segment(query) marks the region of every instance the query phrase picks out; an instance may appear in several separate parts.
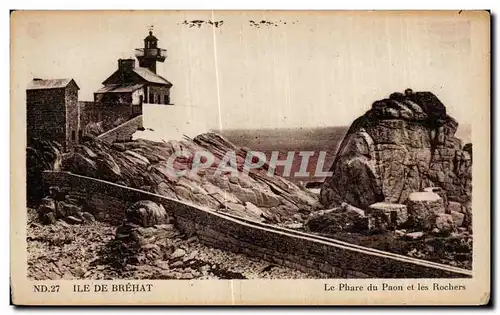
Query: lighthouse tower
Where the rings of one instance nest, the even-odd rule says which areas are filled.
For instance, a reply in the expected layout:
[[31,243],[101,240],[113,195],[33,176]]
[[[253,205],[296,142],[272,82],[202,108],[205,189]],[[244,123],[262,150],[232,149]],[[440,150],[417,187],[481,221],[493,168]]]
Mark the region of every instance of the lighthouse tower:
[[149,35],[144,39],[144,47],[136,49],[136,56],[139,62],[139,66],[150,69],[154,73],[156,74],[156,62],[163,62],[166,58],[166,50],[158,47],[158,39],[154,36],[152,31],[149,31]]

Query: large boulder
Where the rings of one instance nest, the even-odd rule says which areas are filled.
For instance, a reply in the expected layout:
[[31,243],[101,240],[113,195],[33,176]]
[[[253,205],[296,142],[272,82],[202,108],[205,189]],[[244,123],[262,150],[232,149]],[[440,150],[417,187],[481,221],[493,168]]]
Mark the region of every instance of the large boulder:
[[387,223],[387,225],[395,227],[400,226],[405,223],[408,219],[408,215],[407,206],[402,204],[397,204],[384,202],[381,202],[370,205],[366,212],[370,217],[378,218],[382,221]]
[[438,194],[431,192],[414,192],[409,195],[407,204],[409,220],[412,226],[425,229],[431,229],[438,215],[445,214],[445,206],[442,198]]
[[465,215],[462,213],[455,211],[451,211],[450,214],[454,222],[454,223],[457,227],[461,227],[464,221]]
[[435,219],[434,228],[436,228],[440,233],[445,234],[449,234],[456,231],[457,227],[451,214],[440,213],[436,215]]
[[331,234],[344,231],[365,231],[369,229],[370,222],[368,217],[366,217],[363,210],[362,210],[345,203],[340,207],[331,209],[312,212],[304,225],[310,231]]
[[162,205],[149,200],[143,200],[135,203],[126,210],[126,217],[128,222],[134,224],[144,227],[149,227],[168,223],[169,217],[166,211]]
[[[234,215],[270,222],[290,223],[295,221],[295,217],[299,212],[308,213],[318,208],[318,197],[311,192],[280,176],[268,176],[269,164],[265,162],[260,168],[251,168],[248,173],[243,171],[249,149],[236,146],[218,134],[208,133],[200,135],[193,139],[186,139],[182,141],[156,142],[142,139],[111,145],[97,139],[76,146],[71,161],[64,169],[71,172],[101,179],[160,194],[167,197],[184,201],[197,205],[227,212]],[[220,163],[228,153],[233,153],[237,163],[235,172],[226,170],[219,172]],[[193,168],[198,152],[213,157],[213,165]],[[246,207],[247,203],[255,206]],[[207,162],[206,158],[199,162]],[[175,159],[170,158],[175,154]]]
[[427,187],[422,190],[425,192],[430,192],[435,193],[441,197],[445,206],[447,213],[449,213],[449,204],[450,202],[448,201],[446,191],[439,187]]
[[130,264],[135,265],[139,265],[146,264],[150,265],[160,260],[164,260],[169,258],[175,249],[174,245],[181,233],[171,224],[163,224],[147,227],[140,226],[131,222],[126,221],[116,229],[115,239],[110,242],[106,249],[107,253],[104,257],[104,262],[112,265],[116,267],[122,268]]
[[56,210],[56,204],[55,200],[49,197],[44,197],[46,198],[41,199],[38,209],[38,213],[41,215],[43,215],[47,213],[54,213]]
[[353,122],[342,142],[330,170],[334,174],[325,180],[321,190],[320,201],[326,208],[335,207],[345,202],[363,209],[374,203],[383,202],[405,204],[410,194],[421,190],[426,187],[442,187],[447,200],[463,203],[471,199],[471,146],[463,147],[461,141],[454,136],[459,123],[446,113],[446,108],[435,95],[429,92],[414,92],[408,90],[404,93],[392,93],[389,98],[374,102],[370,110]]
[[63,218],[69,216],[77,216],[77,218],[82,211],[82,206],[66,202],[67,201],[60,201],[57,203],[57,207],[56,216],[59,218]]

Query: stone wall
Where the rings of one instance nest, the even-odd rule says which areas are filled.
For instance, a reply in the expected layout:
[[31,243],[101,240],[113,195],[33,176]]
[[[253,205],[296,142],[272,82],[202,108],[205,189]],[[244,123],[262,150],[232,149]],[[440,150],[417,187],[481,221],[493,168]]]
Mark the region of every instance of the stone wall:
[[171,104],[170,101],[170,88],[165,87],[161,86],[148,86],[147,89],[147,95],[145,99],[145,103],[156,104]]
[[65,89],[62,88],[58,89],[44,89],[26,90],[27,113],[27,136],[29,141],[36,138],[42,138],[46,140],[52,140],[60,143],[66,150],[66,96]]
[[79,143],[79,118],[78,89],[74,88],[66,88],[65,91],[66,113],[66,135],[65,140],[67,150],[72,148]]
[[79,101],[80,111],[80,128],[84,134],[92,133],[88,129],[89,124],[94,124],[99,123],[102,130],[104,132],[108,131],[137,116],[142,114],[142,107],[137,105],[125,104],[120,104],[100,103],[85,101]]
[[142,114],[102,134],[98,138],[109,143],[116,142],[124,141],[128,141],[132,140],[132,136],[137,130],[143,126],[142,119]]
[[[457,268],[381,251],[331,239],[312,235],[219,213],[208,209],[158,195],[108,182],[65,172],[49,172],[44,172],[44,186],[58,186],[63,190],[75,192],[88,196],[99,214],[116,219],[117,225],[129,204],[141,200],[149,200],[162,204],[169,213],[176,219],[178,228],[188,235],[197,235],[201,241],[207,245],[263,259],[273,263],[287,266],[321,276],[342,278],[470,278],[473,272]],[[118,206],[117,200],[123,201],[123,207]],[[115,205],[109,208],[110,201]]]

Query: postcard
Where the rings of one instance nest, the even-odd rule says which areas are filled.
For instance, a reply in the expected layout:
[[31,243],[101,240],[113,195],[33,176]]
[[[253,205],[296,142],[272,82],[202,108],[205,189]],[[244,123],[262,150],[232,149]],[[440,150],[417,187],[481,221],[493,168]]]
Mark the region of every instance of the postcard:
[[490,300],[490,15],[488,11],[12,11],[11,16],[11,300],[17,305],[485,305]]

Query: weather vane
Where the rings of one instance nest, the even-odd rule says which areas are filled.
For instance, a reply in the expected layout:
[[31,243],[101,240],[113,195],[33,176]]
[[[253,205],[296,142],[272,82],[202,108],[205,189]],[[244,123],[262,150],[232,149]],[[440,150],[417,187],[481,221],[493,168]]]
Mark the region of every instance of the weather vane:
[[148,25],[148,29],[151,33],[153,31],[154,27],[154,25],[150,25],[149,27]]

